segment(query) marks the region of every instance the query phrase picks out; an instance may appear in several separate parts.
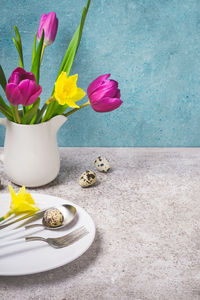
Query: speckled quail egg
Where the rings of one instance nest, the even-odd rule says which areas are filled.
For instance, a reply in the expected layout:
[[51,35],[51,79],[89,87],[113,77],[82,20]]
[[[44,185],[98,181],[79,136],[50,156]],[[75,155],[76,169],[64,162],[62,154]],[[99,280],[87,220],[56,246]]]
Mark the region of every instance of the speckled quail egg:
[[44,221],[46,226],[51,227],[57,227],[62,225],[63,221],[63,219],[64,219],[62,214],[58,209],[54,208],[49,208],[51,209],[46,210],[44,214]]
[[82,174],[80,177],[79,182],[80,186],[84,188],[87,187],[94,185],[96,181],[96,173],[90,170],[89,172],[88,170],[83,173]]
[[107,173],[110,169],[110,165],[107,159],[103,156],[99,156],[95,159],[94,164],[95,166],[98,171]]

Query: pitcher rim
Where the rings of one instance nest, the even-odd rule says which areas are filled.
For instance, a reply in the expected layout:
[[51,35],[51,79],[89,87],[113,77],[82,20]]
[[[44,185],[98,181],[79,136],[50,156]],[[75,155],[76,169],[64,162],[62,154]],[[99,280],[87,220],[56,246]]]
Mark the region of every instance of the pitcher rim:
[[26,126],[27,127],[33,127],[42,125],[43,126],[47,125],[51,120],[57,117],[61,116],[65,118],[67,121],[67,117],[63,115],[57,115],[47,121],[36,124],[22,124],[14,122],[6,118],[3,118],[7,120],[7,122],[8,122],[16,126],[22,127]]

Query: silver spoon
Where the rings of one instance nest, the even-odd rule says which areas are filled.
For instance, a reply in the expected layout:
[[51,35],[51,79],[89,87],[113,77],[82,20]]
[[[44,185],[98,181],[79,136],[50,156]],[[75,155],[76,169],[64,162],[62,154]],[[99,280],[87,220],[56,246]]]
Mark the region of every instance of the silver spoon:
[[[66,226],[70,223],[71,223],[74,218],[75,218],[76,214],[76,209],[74,206],[67,204],[65,205],[59,205],[55,206],[52,208],[47,209],[42,219],[42,225],[47,229],[58,229],[62,228]],[[52,226],[50,222],[49,224],[47,218],[45,218],[46,214],[47,213],[52,210],[56,210],[61,213],[59,214],[62,215],[62,219],[61,223],[53,226]],[[41,224],[32,224],[35,225],[40,225],[41,227]]]
[[[76,209],[74,206],[70,205],[59,205],[55,206],[46,210],[43,216],[42,220],[42,224],[36,224],[26,225],[25,228],[26,229],[32,228],[38,226],[42,226],[46,229],[50,229],[53,230],[62,228],[66,226],[70,223],[72,222],[76,215]],[[53,211],[53,210],[57,210],[62,216],[62,220],[60,225],[60,223],[57,225],[51,225],[45,217],[48,212]]]
[[[23,227],[11,230],[12,231],[5,231],[0,233],[0,238],[5,237],[6,237],[9,235],[21,232],[25,230],[26,230],[37,227],[39,226],[44,228],[45,229],[53,230],[58,229],[60,229],[66,226],[73,221],[77,213],[76,209],[74,206],[66,204],[67,205],[58,205],[50,208],[44,211],[43,217],[42,220],[42,224],[33,224],[27,225]],[[53,211],[51,210],[56,210],[60,212],[62,216],[62,222],[57,225],[59,226],[51,226],[48,221],[45,217],[46,216],[48,212]]]

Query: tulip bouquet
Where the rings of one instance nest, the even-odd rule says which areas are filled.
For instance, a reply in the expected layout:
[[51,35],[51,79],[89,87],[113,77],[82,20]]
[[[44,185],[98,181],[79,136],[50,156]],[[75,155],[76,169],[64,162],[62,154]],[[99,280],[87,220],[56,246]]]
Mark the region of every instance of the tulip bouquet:
[[35,35],[33,44],[31,69],[29,73],[25,70],[22,45],[20,34],[18,28],[14,26],[16,36],[13,40],[19,55],[19,66],[15,68],[8,80],[6,78],[2,67],[0,65],[0,84],[6,95],[8,102],[7,104],[1,95],[0,98],[0,112],[4,114],[10,121],[22,124],[36,124],[48,121],[54,116],[62,114],[68,116],[80,109],[89,105],[97,112],[109,112],[119,107],[122,103],[120,96],[120,92],[117,82],[109,79],[110,74],[106,74],[98,77],[89,85],[87,91],[88,101],[79,106],[76,102],[84,98],[86,94],[83,89],[77,87],[78,74],[70,75],[71,68],[80,42],[85,21],[90,4],[90,0],[88,0],[87,5],[83,9],[81,21],[77,29],[74,34],[66,52],[61,65],[51,95],[40,108],[42,88],[39,83],[41,62],[45,51],[45,48],[53,43],[56,37],[58,26],[58,20],[54,11],[47,14],[43,14],[41,18],[38,31]]

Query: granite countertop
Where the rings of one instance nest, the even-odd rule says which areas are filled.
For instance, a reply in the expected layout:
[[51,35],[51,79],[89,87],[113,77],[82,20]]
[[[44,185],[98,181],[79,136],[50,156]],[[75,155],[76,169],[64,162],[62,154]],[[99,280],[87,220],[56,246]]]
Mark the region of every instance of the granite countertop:
[[[74,202],[83,207],[92,216],[97,228],[96,238],[90,249],[74,262],[57,269],[39,274],[17,277],[0,277],[0,299],[12,300],[39,299],[46,300],[61,299],[74,300],[113,300],[140,300],[168,299],[195,300],[200,299],[200,204],[200,149],[196,148],[163,149],[141,148],[61,148],[61,169],[60,174],[56,180],[45,187],[34,189],[34,191],[55,195]],[[77,182],[81,173],[87,169],[94,169],[93,162],[98,155],[105,155],[110,161],[112,169],[108,174],[97,173],[98,181],[96,186],[86,189],[82,189]],[[2,182],[6,186],[9,182],[4,173],[1,165],[0,170]],[[7,192],[7,187],[3,190]]]

